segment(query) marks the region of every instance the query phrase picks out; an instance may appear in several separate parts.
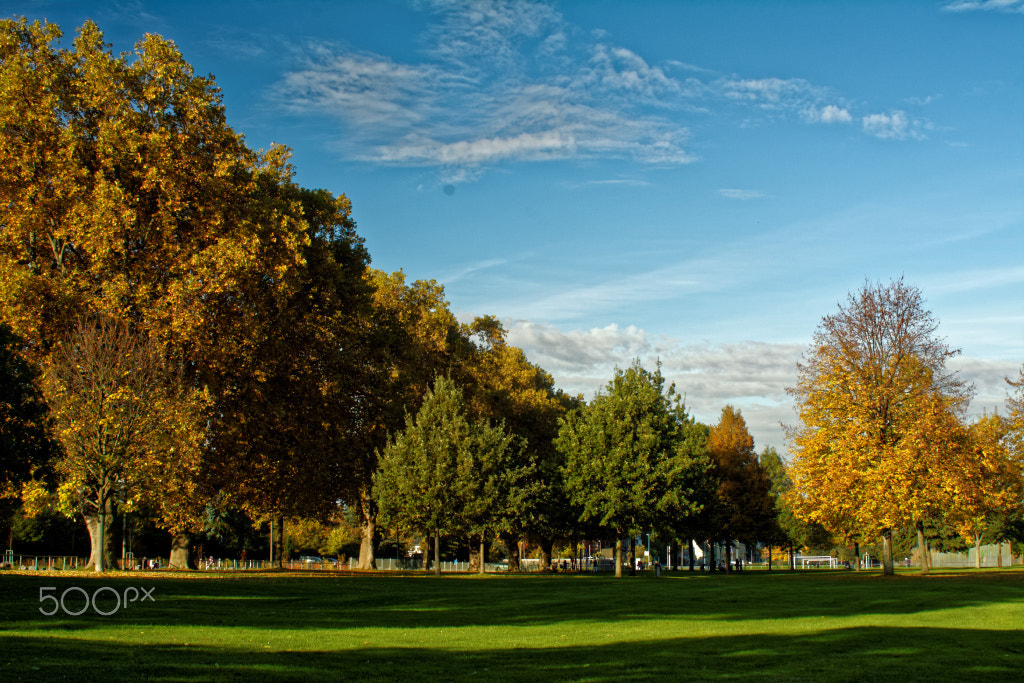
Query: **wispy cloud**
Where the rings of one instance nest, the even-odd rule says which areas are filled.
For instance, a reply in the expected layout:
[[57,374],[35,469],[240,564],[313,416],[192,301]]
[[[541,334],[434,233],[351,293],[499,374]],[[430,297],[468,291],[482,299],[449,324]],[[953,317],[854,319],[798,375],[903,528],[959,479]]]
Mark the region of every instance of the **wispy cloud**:
[[351,156],[369,162],[444,168],[449,182],[474,178],[477,174],[456,169],[479,168],[503,162],[597,157],[626,159],[643,164],[674,165],[691,163],[695,158],[685,147],[689,134],[686,126],[644,106],[682,95],[686,85],[628,50],[605,43],[571,46],[561,17],[553,8],[535,2],[474,2],[473,6],[439,1],[428,6],[436,20],[428,31],[426,58],[418,63],[398,63],[375,54],[358,54],[335,45],[306,45],[302,64],[285,75],[275,88],[274,99],[294,113],[318,112],[338,119],[344,126]]
[[490,259],[467,265],[444,275],[440,280],[447,284],[452,284],[476,273],[503,265],[507,263],[507,259],[500,258],[498,259]]
[[918,140],[926,138],[923,131],[928,125],[919,119],[912,119],[903,111],[898,110],[887,113],[880,113],[867,115],[862,118],[863,132],[880,139],[892,139],[896,140],[913,139]]
[[767,196],[765,192],[757,190],[753,190],[730,188],[723,188],[718,191],[720,195],[726,198],[740,200],[744,201],[763,198]]
[[1024,14],[1024,0],[955,0],[957,1],[947,3],[942,9],[949,12],[962,12],[985,11]]
[[650,182],[646,180],[635,178],[619,178],[615,179],[603,179],[572,183],[565,183],[565,186],[574,189],[579,189],[591,187],[612,187],[616,186],[625,187],[642,187],[649,186]]
[[1015,267],[989,268],[981,270],[970,270],[944,273],[941,277],[932,282],[927,283],[928,290],[937,293],[956,293],[973,292],[996,288],[1004,288],[1024,285],[1024,265]]
[[[654,64],[638,52],[615,44],[607,31],[585,33],[568,24],[555,7],[529,0],[480,0],[472,3],[438,0],[418,5],[431,18],[420,59],[402,62],[324,42],[292,47],[301,56],[276,85],[271,97],[283,108],[297,115],[319,114],[334,118],[343,126],[342,147],[348,158],[373,163],[437,168],[447,183],[467,182],[501,163],[580,159],[616,159],[647,166],[677,166],[695,162],[688,119],[700,113],[728,116],[738,108],[743,119],[794,117],[813,124],[845,124],[854,121],[852,106],[830,88],[799,78],[721,76],[700,67],[675,61]],[[922,138],[925,124],[898,111],[863,116],[863,132],[886,139]]]

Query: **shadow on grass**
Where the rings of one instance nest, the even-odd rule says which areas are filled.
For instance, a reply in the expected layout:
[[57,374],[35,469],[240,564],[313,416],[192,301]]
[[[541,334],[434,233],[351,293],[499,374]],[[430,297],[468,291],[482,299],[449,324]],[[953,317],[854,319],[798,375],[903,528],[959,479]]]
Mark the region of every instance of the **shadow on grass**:
[[[410,577],[381,574],[235,576],[208,579],[194,573],[185,579],[164,575],[0,575],[0,631],[77,630],[114,622],[142,626],[242,626],[267,629],[342,629],[368,626],[380,628],[540,625],[592,619],[605,623],[640,619],[705,618],[737,620],[910,614],[999,603],[1024,604],[1024,571],[959,575],[901,576],[886,579],[874,574],[753,574],[728,577],[684,574],[660,579],[618,580],[609,577],[573,576]],[[88,612],[76,618],[42,616],[40,590],[51,585],[55,596],[76,585],[91,593],[105,585],[122,594],[127,587],[153,589],[153,599],[128,605],[109,618]],[[113,609],[111,591],[105,592],[104,612]],[[69,596],[77,607],[85,602],[78,591]]]
[[818,681],[877,680],[1017,680],[1024,665],[1024,645],[1018,632],[952,629],[858,627],[823,631],[803,636],[747,635],[619,642],[583,647],[515,648],[502,643],[486,649],[370,648],[344,651],[282,652],[176,645],[133,647],[126,644],[33,636],[6,637],[0,661],[0,676],[9,680],[147,680],[162,681],[255,680],[266,681],[305,680],[516,680],[617,681],[756,678]]

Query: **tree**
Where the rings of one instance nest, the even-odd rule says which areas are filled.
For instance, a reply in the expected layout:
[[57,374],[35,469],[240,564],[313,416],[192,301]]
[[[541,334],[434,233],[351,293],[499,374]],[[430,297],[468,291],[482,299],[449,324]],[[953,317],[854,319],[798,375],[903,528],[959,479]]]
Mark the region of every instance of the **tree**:
[[358,512],[360,532],[359,568],[368,570],[375,566],[378,505],[372,493],[373,479],[378,468],[378,454],[384,450],[389,437],[402,429],[406,415],[419,409],[436,376],[450,377],[459,370],[470,347],[457,320],[450,310],[444,296],[444,287],[432,280],[419,280],[407,286],[402,270],[391,274],[367,268],[365,278],[372,291],[372,308],[366,322],[368,330],[367,343],[372,352],[366,361],[371,379],[361,394],[360,425],[358,432],[362,441],[349,450],[355,472],[348,479],[342,495]]
[[497,515],[506,510],[501,498],[511,488],[508,480],[520,478],[506,466],[510,462],[509,451],[514,448],[513,438],[502,429],[467,419],[462,392],[451,380],[442,377],[436,380],[415,417],[407,416],[405,429],[393,437],[378,457],[378,470],[373,479],[373,495],[385,520],[400,527],[427,535],[435,534],[435,573],[439,573],[439,545],[441,536],[465,533],[484,533]]
[[249,355],[231,361],[237,366],[226,376],[218,407],[224,416],[212,444],[219,456],[211,462],[210,481],[231,493],[232,502],[247,509],[254,517],[275,520],[275,529],[281,530],[287,517],[314,517],[326,521],[361,471],[356,453],[363,447],[368,395],[374,382],[372,345],[368,344],[371,288],[364,278],[367,255],[354,231],[348,200],[322,190],[312,191],[279,181],[265,190],[267,201],[274,197],[282,204],[281,214],[290,210],[301,215],[307,233],[300,264],[294,268],[294,287],[277,293],[274,300],[262,301]]
[[617,369],[613,380],[584,408],[570,412],[560,423],[556,446],[565,458],[563,474],[570,501],[581,509],[580,522],[593,521],[614,533],[616,538],[616,577],[622,577],[622,534],[654,526],[669,526],[681,519],[699,513],[707,502],[701,496],[711,465],[703,446],[703,439],[672,385],[667,388],[659,367],[653,374],[636,362],[626,370]]
[[23,343],[5,323],[0,323],[0,537],[6,537],[10,529],[9,523],[19,504],[18,498],[23,484],[47,476],[49,462],[55,451],[54,444],[48,431],[49,421],[48,409],[36,383],[39,371],[22,356]]
[[203,499],[221,491],[257,516],[326,514],[354,472],[350,457],[366,383],[366,331],[369,289],[363,278],[368,257],[355,231],[347,198],[296,187],[285,147],[254,151],[227,125],[221,95],[210,78],[197,77],[172,42],[151,34],[138,41],[133,51],[115,57],[94,23],[82,25],[72,49],[58,49],[61,32],[54,24],[0,21],[0,292],[0,311],[26,343],[29,361],[43,365],[83,311],[123,321],[148,338],[191,389],[208,393],[210,400],[198,441],[203,445],[203,467],[177,467],[185,479],[154,478],[167,501],[160,506],[172,514],[177,547],[188,543],[183,531],[201,526]]
[[739,411],[728,405],[723,408],[719,423],[711,427],[707,445],[714,467],[713,471],[718,483],[717,494],[712,507],[714,520],[713,527],[718,539],[726,542],[726,566],[731,570],[731,545],[733,540],[739,540],[751,545],[758,541],[767,541],[771,537],[776,514],[770,493],[770,483],[761,467],[754,449],[754,442]]
[[474,345],[474,352],[467,358],[467,368],[471,381],[468,392],[469,411],[477,417],[503,423],[508,431],[520,438],[525,447],[520,450],[518,468],[530,472],[530,481],[516,484],[515,510],[504,516],[498,532],[508,551],[510,572],[519,570],[519,543],[528,534],[540,543],[542,566],[549,566],[555,537],[571,535],[576,528],[579,513],[569,502],[561,477],[562,457],[552,443],[558,432],[558,420],[571,408],[579,405],[581,401],[556,390],[553,378],[541,368],[529,362],[523,350],[507,343],[505,330],[499,321],[489,315],[475,319],[466,331]]
[[920,291],[897,280],[887,284],[867,284],[833,315],[824,317],[815,333],[813,343],[797,367],[798,385],[788,390],[795,399],[800,423],[791,430],[793,491],[790,499],[800,517],[839,532],[853,532],[882,537],[884,573],[893,574],[891,546],[892,531],[925,518],[944,501],[944,483],[933,478],[934,467],[951,449],[950,416],[964,407],[970,391],[944,364],[958,353],[935,335],[939,323],[924,308]]
[[951,504],[945,515],[947,520],[954,524],[965,538],[972,540],[978,550],[977,567],[981,566],[980,548],[984,536],[988,535],[1000,542],[1011,535],[1013,513],[1020,508],[1024,487],[1024,464],[1013,452],[1009,436],[1010,421],[998,415],[984,415],[963,431],[960,449],[941,463],[943,477],[951,489]]
[[788,549],[790,568],[796,570],[795,549],[820,545],[824,541],[831,540],[831,535],[820,524],[805,522],[795,514],[788,495],[792,489],[792,483],[787,466],[778,452],[772,447],[766,447],[760,456],[760,464],[770,484],[770,494],[773,499],[777,515],[769,542],[772,544],[769,550],[777,544]]
[[47,432],[48,410],[42,395],[35,383],[39,372],[21,355],[23,343],[14,335],[6,324],[0,323],[0,403],[0,498],[7,496],[16,496],[18,487],[32,476],[35,470],[45,464],[53,453],[53,445]]
[[88,317],[80,321],[74,333],[55,349],[43,380],[44,391],[54,417],[56,434],[64,453],[55,464],[63,507],[77,509],[83,515],[92,541],[91,563],[98,573],[109,567],[111,527],[115,506],[136,503],[151,482],[147,480],[156,463],[175,458],[174,452],[181,442],[180,434],[194,433],[194,425],[181,425],[181,402],[175,400],[171,380],[162,367],[158,350],[121,322]]

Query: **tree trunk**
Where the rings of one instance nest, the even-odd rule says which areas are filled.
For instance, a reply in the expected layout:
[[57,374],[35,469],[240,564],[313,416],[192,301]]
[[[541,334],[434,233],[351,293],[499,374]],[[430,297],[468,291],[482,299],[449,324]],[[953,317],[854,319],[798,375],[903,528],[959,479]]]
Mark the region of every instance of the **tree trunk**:
[[486,556],[485,551],[485,537],[484,533],[480,533],[479,560],[479,575],[485,575],[485,560]]
[[856,559],[855,567],[855,571],[861,571],[861,556],[859,548],[859,542],[855,541],[854,544],[855,559]]
[[997,562],[996,566],[1001,569],[1003,565],[1002,558],[1002,540],[997,543]]
[[768,548],[768,572],[772,571],[772,547],[769,543]]
[[616,536],[615,555],[615,578],[622,578],[622,543],[621,534]]
[[726,563],[725,561],[726,569],[726,573],[731,573],[733,569],[732,568],[732,564],[731,541],[727,541],[725,545]]
[[437,576],[441,576],[440,551],[440,534],[438,531],[434,538],[434,574]]
[[422,568],[424,572],[430,572],[431,556],[430,552],[431,550],[431,538],[429,535],[425,534],[423,538],[423,546],[422,550],[423,564]]
[[695,568],[695,553],[696,545],[693,539],[689,537],[688,541],[689,551],[689,557],[688,568],[690,572],[693,572]]
[[376,570],[375,549],[377,543],[376,514],[376,506],[366,489],[360,491],[359,496],[358,509],[360,521],[360,544],[358,568],[362,570]]
[[883,576],[894,576],[894,569],[892,553],[892,531],[888,529],[882,532],[883,552]]
[[172,569],[182,570],[193,569],[194,565],[191,560],[190,545],[191,547],[191,537],[186,533],[182,532],[174,535],[172,539],[169,566]]
[[94,507],[89,515],[83,511],[83,516],[90,538],[90,557],[87,565],[93,568],[97,572],[103,572],[114,566],[113,523],[114,508],[112,500],[106,499],[100,507]]
[[549,537],[542,537],[539,544],[541,557],[540,559],[542,571],[550,571],[553,551],[554,539]]
[[282,568],[284,559],[284,519],[283,515],[277,515],[274,519],[274,543],[277,547],[277,551],[271,566],[277,568]]
[[929,566],[926,543],[924,533],[924,527],[923,520],[919,520],[915,523],[917,534],[917,543],[920,565],[920,573],[925,576],[929,571]]
[[519,572],[521,568],[520,563],[519,540],[511,534],[502,532],[499,536],[506,548],[508,555],[508,568],[509,572]]
[[709,571],[712,572],[716,571],[717,567],[716,568],[715,546],[714,542],[708,540],[708,551],[707,556],[710,563]]
[[796,567],[794,547],[791,540],[788,545],[789,547],[789,562],[791,571],[795,571]]

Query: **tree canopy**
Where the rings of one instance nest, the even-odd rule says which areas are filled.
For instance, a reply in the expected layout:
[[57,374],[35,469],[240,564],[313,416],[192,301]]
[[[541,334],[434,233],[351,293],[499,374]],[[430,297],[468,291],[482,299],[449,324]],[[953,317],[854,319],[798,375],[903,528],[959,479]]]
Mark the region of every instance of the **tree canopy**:
[[898,280],[885,284],[867,284],[833,315],[825,316],[815,332],[813,343],[797,368],[798,382],[790,391],[795,399],[800,422],[791,431],[794,455],[792,500],[798,515],[838,532],[883,536],[885,573],[892,573],[891,531],[921,521],[942,499],[949,487],[935,477],[938,465],[955,449],[956,413],[964,407],[970,391],[945,365],[957,352],[936,335],[938,323],[924,307],[921,291]]
[[462,533],[483,534],[498,525],[529,474],[512,455],[518,444],[503,428],[467,418],[462,391],[449,379],[440,376],[433,384],[416,415],[407,416],[405,429],[393,437],[378,456],[379,466],[374,478],[373,493],[383,518],[388,522],[425,535],[434,534],[438,536]]
[[43,396],[36,384],[37,370],[22,356],[23,342],[14,335],[6,324],[0,323],[0,402],[0,499],[19,495],[18,487],[32,476],[36,469],[44,466],[52,453],[52,443],[48,430],[48,409]]
[[555,443],[564,458],[563,474],[570,501],[581,509],[580,521],[592,521],[616,535],[616,576],[622,576],[622,534],[654,526],[671,528],[677,519],[700,513],[706,503],[710,462],[705,448],[704,433],[687,413],[673,386],[666,387],[660,368],[652,373],[636,362],[626,370],[617,369],[613,380],[587,406],[571,412],[563,419]]

